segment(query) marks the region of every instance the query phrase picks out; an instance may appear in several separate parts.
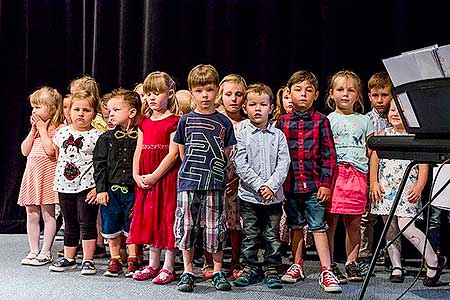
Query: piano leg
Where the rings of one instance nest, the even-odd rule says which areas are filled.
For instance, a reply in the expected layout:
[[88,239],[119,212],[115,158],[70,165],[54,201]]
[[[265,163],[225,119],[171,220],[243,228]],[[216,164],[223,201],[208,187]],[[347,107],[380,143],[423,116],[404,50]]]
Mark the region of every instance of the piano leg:
[[395,212],[407,181],[411,169],[420,162],[412,161],[407,167],[401,181],[400,186],[395,198],[387,219],[380,238],[378,242],[377,246],[372,258],[369,268],[359,295],[359,300],[361,300],[364,298],[365,292],[369,283],[371,275],[374,269],[376,261],[380,252],[382,242],[385,238],[389,227],[395,214]]

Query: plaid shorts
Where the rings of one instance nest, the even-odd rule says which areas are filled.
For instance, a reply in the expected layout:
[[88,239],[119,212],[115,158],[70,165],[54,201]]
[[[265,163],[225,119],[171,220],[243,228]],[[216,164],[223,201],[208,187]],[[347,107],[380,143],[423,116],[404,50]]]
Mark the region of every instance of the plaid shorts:
[[222,250],[223,243],[226,235],[226,230],[223,212],[224,195],[224,191],[180,191],[177,196],[177,206],[175,214],[175,222],[174,229],[176,245],[179,249],[190,250],[194,248],[196,236],[201,227],[204,227],[203,236],[204,249],[211,253],[215,253]]

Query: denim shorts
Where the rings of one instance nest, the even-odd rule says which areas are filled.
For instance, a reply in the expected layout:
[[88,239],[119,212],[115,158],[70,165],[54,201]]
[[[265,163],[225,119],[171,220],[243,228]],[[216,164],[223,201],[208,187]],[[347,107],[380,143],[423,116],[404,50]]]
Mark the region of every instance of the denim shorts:
[[127,193],[123,193],[119,188],[115,191],[110,190],[108,191],[109,201],[106,207],[102,205],[100,209],[101,213],[102,221],[102,236],[105,238],[114,238],[121,235],[123,232],[127,237],[130,227],[131,219],[130,215],[134,204],[134,193],[132,188],[129,188]]
[[323,232],[328,229],[328,225],[325,220],[326,203],[320,204],[317,199],[317,191],[307,193],[285,193],[286,202],[284,206],[287,218],[287,223],[291,229],[296,229],[301,228],[306,225],[308,225],[310,231]]

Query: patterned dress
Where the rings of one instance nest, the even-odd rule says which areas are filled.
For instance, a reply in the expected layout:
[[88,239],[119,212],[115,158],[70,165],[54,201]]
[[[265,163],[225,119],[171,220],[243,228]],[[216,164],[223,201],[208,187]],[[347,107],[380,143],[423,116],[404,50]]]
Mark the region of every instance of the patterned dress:
[[[32,205],[54,204],[59,203],[57,192],[53,190],[53,182],[55,175],[57,161],[55,156],[48,156],[45,151],[42,144],[42,140],[38,132],[36,132],[36,136],[33,143],[31,151],[27,158],[26,167],[23,176],[18,201],[19,206]],[[52,139],[58,128],[49,128],[48,132],[50,139]]]
[[[371,213],[377,215],[388,215],[393,203],[395,197],[398,192],[401,180],[410,161],[406,160],[380,159],[378,178],[379,182],[385,193],[384,194],[381,202],[372,202]],[[420,208],[420,200],[416,203],[411,203],[407,201],[407,192],[417,183],[418,177],[418,166],[416,166],[411,170],[398,205],[394,214],[399,217],[414,217]],[[395,132],[390,126],[384,130],[384,135],[396,135],[400,136],[406,134]]]
[[[179,165],[179,160],[175,165],[159,180],[149,189],[142,189],[136,186],[135,201],[129,235],[126,243],[139,244],[149,244],[156,248],[171,249],[175,248],[175,242],[173,226],[175,221],[177,176]],[[169,151],[170,134],[176,131],[179,117],[172,115],[163,119],[154,121],[146,117],[140,122],[139,127],[143,133],[143,144],[140,157],[139,166],[139,174],[149,174],[154,172]]]

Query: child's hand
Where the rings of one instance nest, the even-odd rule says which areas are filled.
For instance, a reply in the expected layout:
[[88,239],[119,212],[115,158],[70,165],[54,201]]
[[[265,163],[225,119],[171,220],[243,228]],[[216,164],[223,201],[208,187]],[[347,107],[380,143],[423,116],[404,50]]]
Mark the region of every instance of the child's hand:
[[317,199],[319,203],[323,203],[328,201],[330,198],[331,193],[329,188],[321,186],[318,190],[317,195]]
[[35,123],[36,128],[39,132],[47,130],[50,119],[46,120],[48,121],[43,121],[38,115],[37,117],[37,121]]
[[38,115],[34,113],[32,113],[30,118],[30,122],[33,127],[35,127],[38,120],[40,119]]
[[86,202],[89,204],[95,204],[96,202],[96,190],[94,187],[87,195],[85,201]]
[[376,202],[378,202],[382,200],[382,196],[383,196],[385,192],[381,186],[378,181],[377,181],[370,184],[370,194],[369,194],[371,201]]
[[106,206],[107,205],[109,201],[109,197],[107,192],[100,192],[102,193],[98,193],[96,197],[96,203],[102,205]]
[[139,175],[133,175],[133,179],[135,180],[137,186],[142,189],[146,189],[149,188],[145,185],[144,181],[143,176]]
[[143,185],[145,185],[147,189],[151,187],[156,183],[156,178],[152,175],[154,174],[145,174],[147,175],[142,175],[143,181]]
[[226,197],[227,196],[233,195],[237,190],[239,185],[239,177],[235,176],[237,177],[232,177],[227,183],[225,193]]
[[258,191],[260,194],[264,199],[266,203],[269,202],[274,201],[272,200],[276,197],[275,196],[273,192],[270,188],[266,186],[262,186]]
[[416,185],[410,189],[407,194],[407,201],[411,203],[417,203],[419,200],[421,196],[422,190],[421,188],[417,187],[417,185]]

